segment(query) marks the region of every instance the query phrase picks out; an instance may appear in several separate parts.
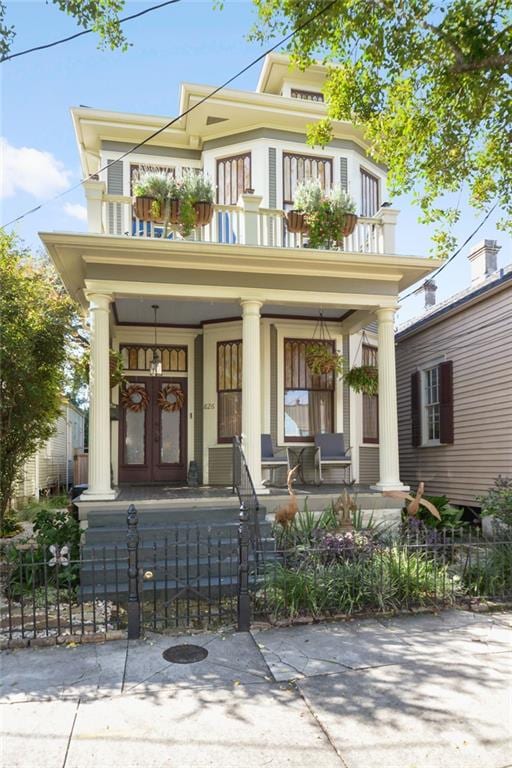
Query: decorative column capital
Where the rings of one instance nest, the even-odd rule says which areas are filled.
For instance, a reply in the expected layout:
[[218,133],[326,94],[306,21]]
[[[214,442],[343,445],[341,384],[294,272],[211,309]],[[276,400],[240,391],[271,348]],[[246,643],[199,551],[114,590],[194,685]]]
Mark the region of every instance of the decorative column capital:
[[397,311],[395,307],[381,307],[376,310],[376,314],[379,324],[389,322],[394,323],[396,311]]
[[243,311],[243,315],[260,315],[260,310],[263,305],[263,301],[256,299],[249,298],[245,299],[241,299],[240,302]]
[[85,296],[89,303],[89,308],[91,311],[96,310],[103,310],[108,311],[110,303],[114,300],[112,294],[106,293],[102,293],[91,291],[85,291]]

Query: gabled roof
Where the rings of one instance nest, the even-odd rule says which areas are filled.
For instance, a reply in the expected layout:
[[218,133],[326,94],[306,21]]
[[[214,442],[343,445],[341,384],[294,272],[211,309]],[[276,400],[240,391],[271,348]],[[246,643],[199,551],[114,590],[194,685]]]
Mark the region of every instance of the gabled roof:
[[422,315],[411,319],[399,327],[396,336],[398,341],[414,335],[425,328],[430,326],[464,310],[469,306],[485,299],[508,286],[512,286],[512,263],[490,275],[485,281],[472,285],[425,311]]

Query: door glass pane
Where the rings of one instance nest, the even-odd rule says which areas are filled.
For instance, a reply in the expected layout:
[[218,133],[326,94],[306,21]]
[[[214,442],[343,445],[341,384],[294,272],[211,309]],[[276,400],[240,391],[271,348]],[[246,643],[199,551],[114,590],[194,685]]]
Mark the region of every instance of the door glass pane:
[[125,456],[125,463],[132,465],[145,465],[145,410],[137,412],[127,409],[126,414]]
[[180,463],[180,425],[181,411],[169,411],[161,410],[161,435],[160,458],[160,463]]

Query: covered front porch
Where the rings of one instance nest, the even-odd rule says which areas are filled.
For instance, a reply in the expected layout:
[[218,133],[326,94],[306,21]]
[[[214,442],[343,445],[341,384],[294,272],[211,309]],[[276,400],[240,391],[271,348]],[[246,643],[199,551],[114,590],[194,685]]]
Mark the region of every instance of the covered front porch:
[[[205,488],[205,498],[221,496],[231,483],[231,435],[242,434],[245,454],[257,493],[271,498],[278,493],[264,484],[261,456],[261,435],[270,435],[276,452],[293,449],[302,453],[307,477],[314,431],[343,434],[351,453],[352,479],[379,492],[404,488],[399,477],[394,336],[394,323],[398,292],[432,270],[431,260],[390,255],[157,240],[81,235],[41,235],[71,294],[79,296],[91,319],[91,362],[89,450],[89,486],[81,502],[126,502],[136,485],[146,489],[147,501],[181,499],[196,491],[185,486],[191,468]],[[302,368],[301,348],[318,335],[318,314],[322,313],[329,339],[349,367],[361,362],[361,333],[364,328],[378,354],[378,441],[366,445],[362,431],[361,398],[339,380],[315,386],[320,395],[309,395],[313,388]],[[143,407],[133,409],[118,387],[111,391],[109,380],[109,352],[111,348],[122,353],[127,383],[142,392]],[[334,470],[318,493],[339,494],[343,477]],[[298,430],[289,397],[310,414]],[[159,376],[150,376],[151,360],[156,351],[163,366]],[[119,406],[119,420],[111,421],[111,402]],[[308,488],[304,495],[317,492]],[[154,306],[158,307],[155,325]]]

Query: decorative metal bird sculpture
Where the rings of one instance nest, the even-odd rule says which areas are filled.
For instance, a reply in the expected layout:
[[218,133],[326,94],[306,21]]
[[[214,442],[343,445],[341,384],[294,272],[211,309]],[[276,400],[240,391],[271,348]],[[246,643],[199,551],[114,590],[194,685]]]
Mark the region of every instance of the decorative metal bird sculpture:
[[441,519],[439,512],[433,504],[427,500],[422,498],[424,491],[424,482],[420,482],[415,496],[404,492],[396,491],[387,491],[383,492],[383,495],[389,497],[399,499],[403,501],[410,501],[406,506],[408,515],[412,517],[416,516],[421,506],[425,507],[433,516],[439,520]]

